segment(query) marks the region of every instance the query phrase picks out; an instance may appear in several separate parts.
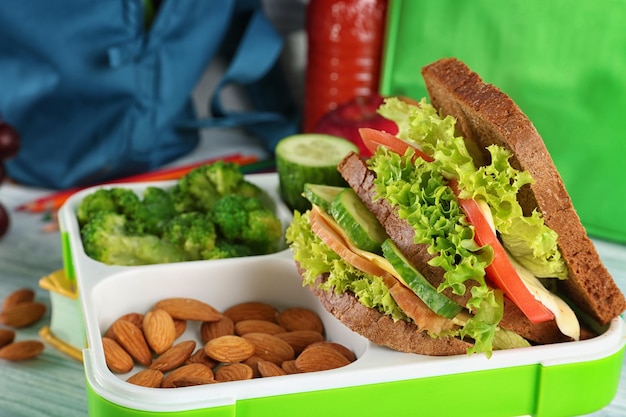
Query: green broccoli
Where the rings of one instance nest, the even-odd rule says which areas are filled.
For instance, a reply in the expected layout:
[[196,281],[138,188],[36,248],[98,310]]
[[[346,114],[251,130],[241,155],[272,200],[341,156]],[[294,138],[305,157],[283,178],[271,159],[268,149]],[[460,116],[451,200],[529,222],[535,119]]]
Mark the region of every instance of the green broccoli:
[[209,213],[188,212],[182,213],[171,219],[165,226],[163,234],[163,238],[171,242],[176,245],[187,254],[190,260],[213,259],[213,254],[208,255],[215,249],[217,235],[215,226]]
[[144,235],[138,236],[130,234],[127,227],[127,221],[125,216],[111,211],[100,211],[92,216],[90,221],[82,228],[81,235],[85,251],[89,256],[103,263],[113,265],[141,265],[185,261],[189,259],[184,252],[175,245],[154,235]]
[[217,259],[221,259],[237,257],[241,257],[250,256],[255,254],[250,247],[243,244],[239,244],[228,241],[222,238],[216,240],[213,250],[204,253],[204,260]]
[[214,221],[218,227],[218,231],[230,242],[242,244],[249,246],[254,254],[266,254],[276,251],[282,234],[282,224],[274,212],[264,206],[260,199],[248,197],[238,194],[229,194],[217,200],[212,211]]
[[244,180],[244,176],[239,167],[236,163],[221,161],[219,161],[209,165],[205,165],[204,171],[205,175],[209,178],[221,196],[233,193],[241,184]]
[[224,195],[229,194],[236,190],[244,180],[244,177],[240,170],[238,165],[230,162],[219,161],[212,164],[203,165],[194,169],[181,178],[171,192],[175,203],[176,208],[179,212],[200,211],[209,211],[218,199]]
[[276,209],[276,204],[272,199],[265,191],[255,184],[245,180],[239,183],[239,185],[233,192],[234,194],[238,194],[242,195],[246,197],[255,198],[261,201],[262,204],[267,208],[273,211]]
[[165,226],[172,218],[178,214],[174,206],[174,202],[170,193],[164,189],[152,186],[149,186],[144,190],[143,197],[136,207],[134,213],[126,213],[129,220],[128,229],[135,234],[151,234],[161,236]]
[[132,215],[140,204],[140,200],[134,191],[125,188],[116,187],[108,189],[104,188],[99,189],[85,197],[80,203],[77,209],[77,218],[80,226],[85,225],[96,214],[100,212],[112,212],[127,215]]
[[76,211],[86,253],[93,258],[108,264],[125,265],[138,265],[208,259],[218,259],[269,253],[277,251],[282,235],[282,224],[274,213],[275,205],[267,193],[255,184],[247,181],[237,164],[221,161],[201,166],[191,171],[169,189],[148,186],[141,196],[130,189],[120,188],[100,189],[84,198]]

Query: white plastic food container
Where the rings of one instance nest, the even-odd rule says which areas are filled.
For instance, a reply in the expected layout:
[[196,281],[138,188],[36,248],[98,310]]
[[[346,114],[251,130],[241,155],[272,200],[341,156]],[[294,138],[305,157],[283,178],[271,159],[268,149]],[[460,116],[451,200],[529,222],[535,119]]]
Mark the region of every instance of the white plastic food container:
[[[135,267],[110,267],[88,258],[82,250],[74,213],[77,202],[90,190],[86,190],[70,199],[60,212],[61,227],[66,243],[67,258],[76,280],[84,323],[87,348],[83,351],[90,416],[271,416],[368,416],[401,415],[486,417],[530,415],[540,417],[574,416],[594,411],[607,405],[616,393],[623,359],[626,331],[622,319],[615,319],[606,333],[590,340],[495,352],[489,360],[483,355],[443,357],[430,357],[393,351],[373,344],[348,329],[326,312],[309,290],[303,287],[289,250],[263,256]],[[113,320],[125,313],[148,311],[158,300],[171,297],[191,297],[207,302],[222,311],[235,304],[248,301],[262,301],[281,309],[292,306],[305,307],[317,312],[324,322],[327,340],[343,344],[356,354],[358,360],[342,368],[326,371],[171,389],[139,387],[125,382],[126,375],[113,374],[105,364],[101,337]],[[249,177],[270,192],[287,224],[291,216],[277,198],[278,180],[274,173]],[[197,330],[190,326],[180,340],[196,337]]]

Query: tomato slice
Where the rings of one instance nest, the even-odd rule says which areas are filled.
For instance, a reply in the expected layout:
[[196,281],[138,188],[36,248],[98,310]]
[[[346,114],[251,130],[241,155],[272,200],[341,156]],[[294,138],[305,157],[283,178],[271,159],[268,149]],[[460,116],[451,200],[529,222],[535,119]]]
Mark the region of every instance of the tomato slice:
[[387,132],[378,130],[371,128],[360,128],[359,132],[364,144],[371,153],[376,152],[378,146],[383,146],[401,155],[403,155],[409,147],[414,149],[415,153],[414,159],[419,157],[428,162],[432,162],[433,158],[426,154],[418,148],[394,135]]
[[486,269],[487,276],[492,283],[504,292],[506,296],[514,302],[532,323],[538,323],[554,320],[554,314],[533,296],[526,286],[509,260],[503,247],[475,199],[466,199],[458,198],[459,192],[457,181],[453,180],[450,184],[468,220],[475,227],[475,240],[480,246],[489,245],[494,249],[494,258],[492,262]]

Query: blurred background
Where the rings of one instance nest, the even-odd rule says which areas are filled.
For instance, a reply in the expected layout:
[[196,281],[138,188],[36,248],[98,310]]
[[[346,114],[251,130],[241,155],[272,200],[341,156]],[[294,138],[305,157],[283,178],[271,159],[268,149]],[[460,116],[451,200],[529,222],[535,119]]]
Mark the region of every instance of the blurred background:
[[[622,121],[626,106],[626,34],[622,26],[626,19],[626,0],[605,0],[600,8],[595,2],[578,2],[574,8],[568,0],[516,0],[505,2],[486,0],[463,2],[448,0],[433,2],[417,0],[361,0],[360,3],[385,3],[386,11],[379,74],[371,84],[374,91],[384,95],[404,95],[417,99],[427,95],[419,72],[421,67],[442,57],[454,56],[464,61],[486,81],[494,84],[511,96],[533,122],[546,143],[582,221],[592,236],[626,244],[626,173],[623,168],[626,142]],[[358,1],[288,0],[264,0],[267,13],[286,40],[283,62],[295,101],[303,113],[303,129],[307,130],[307,69],[312,58],[306,54],[312,36],[307,37],[307,6],[337,7]],[[337,80],[349,78],[355,71],[345,56],[342,64],[333,69]],[[198,90],[209,84],[210,69]],[[324,26],[319,30],[336,30]],[[318,84],[319,89],[330,87]]]

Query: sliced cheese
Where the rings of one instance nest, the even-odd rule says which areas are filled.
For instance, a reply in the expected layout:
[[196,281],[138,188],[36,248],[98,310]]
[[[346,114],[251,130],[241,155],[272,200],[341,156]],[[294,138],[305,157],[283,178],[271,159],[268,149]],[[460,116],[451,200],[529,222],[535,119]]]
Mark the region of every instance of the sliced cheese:
[[535,298],[539,301],[554,314],[556,323],[560,331],[565,335],[570,337],[575,340],[580,340],[580,325],[578,319],[573,311],[568,304],[555,294],[546,289],[539,279],[533,275],[530,271],[517,262],[514,258],[509,255],[510,260],[525,285]]

